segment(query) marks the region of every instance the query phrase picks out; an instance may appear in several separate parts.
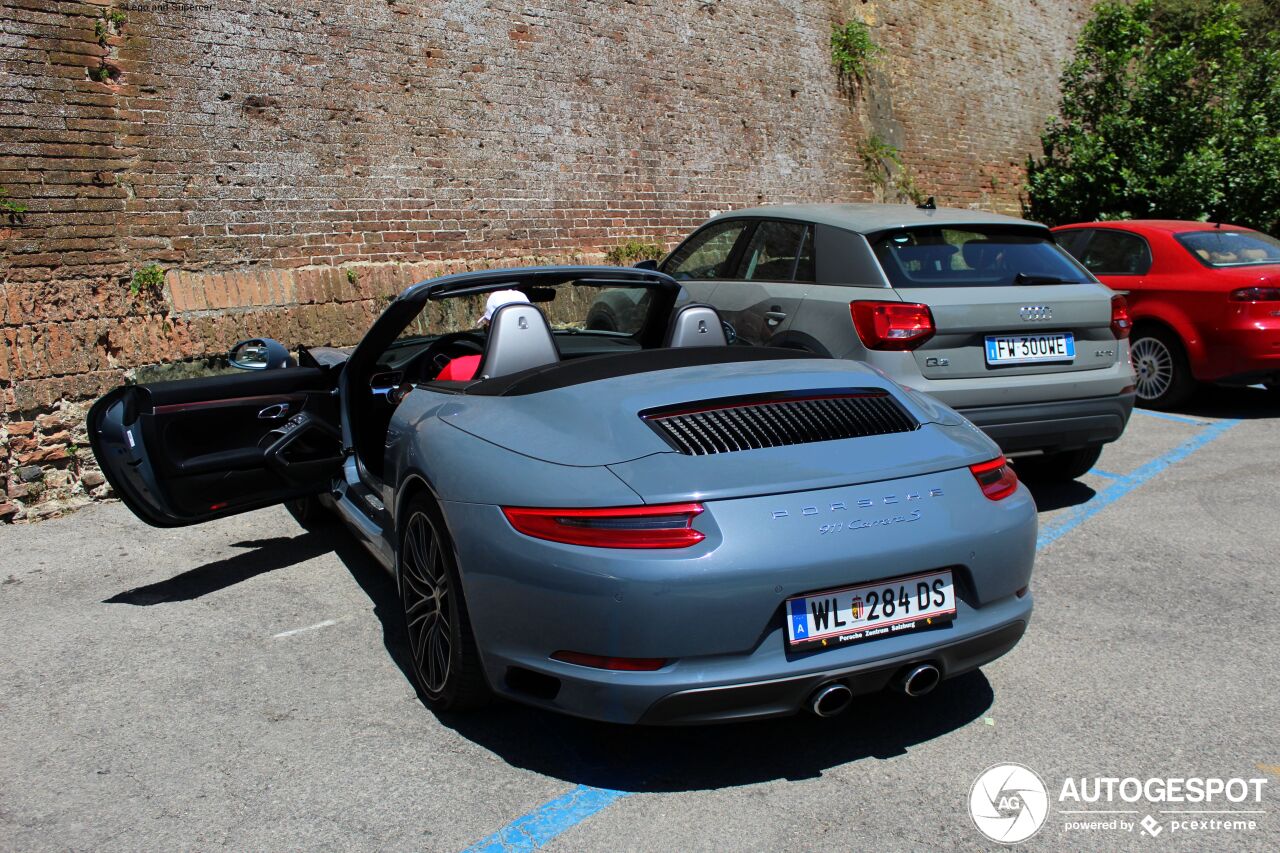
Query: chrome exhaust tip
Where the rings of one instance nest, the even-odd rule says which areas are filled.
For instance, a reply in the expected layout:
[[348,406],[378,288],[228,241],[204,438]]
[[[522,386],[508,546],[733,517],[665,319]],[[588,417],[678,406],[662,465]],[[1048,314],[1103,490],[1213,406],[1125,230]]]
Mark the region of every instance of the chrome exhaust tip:
[[924,663],[907,667],[895,680],[894,685],[899,691],[910,697],[918,697],[926,695],[934,689],[941,680],[941,672],[934,664]]
[[810,698],[809,707],[814,714],[820,717],[832,717],[838,715],[848,708],[854,696],[851,691],[845,684],[838,682],[831,682],[817,688]]

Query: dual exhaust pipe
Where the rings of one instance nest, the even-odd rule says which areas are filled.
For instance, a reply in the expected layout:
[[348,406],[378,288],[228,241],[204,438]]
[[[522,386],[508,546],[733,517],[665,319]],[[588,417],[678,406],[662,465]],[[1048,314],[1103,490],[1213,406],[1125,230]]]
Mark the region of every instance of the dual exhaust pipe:
[[[941,673],[936,665],[928,663],[907,665],[890,683],[896,690],[912,698],[923,696],[932,691],[941,680]],[[845,711],[852,702],[853,694],[847,685],[839,681],[831,681],[818,687],[810,697],[808,705],[810,711],[820,717],[833,717]]]

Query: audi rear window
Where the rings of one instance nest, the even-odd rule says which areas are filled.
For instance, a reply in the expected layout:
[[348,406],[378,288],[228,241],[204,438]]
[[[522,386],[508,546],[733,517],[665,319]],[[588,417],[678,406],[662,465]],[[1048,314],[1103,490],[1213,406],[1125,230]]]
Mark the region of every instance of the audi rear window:
[[890,283],[897,288],[929,286],[1006,286],[1022,284],[1064,284],[1090,282],[1092,277],[1074,259],[1038,229],[1012,229],[1005,227],[964,226],[955,228],[930,226],[921,228],[897,229],[872,235],[868,238],[877,259]]
[[1175,234],[1175,238],[1198,260],[1204,265],[1217,268],[1275,264],[1280,264],[1280,240],[1260,232],[1216,229]]

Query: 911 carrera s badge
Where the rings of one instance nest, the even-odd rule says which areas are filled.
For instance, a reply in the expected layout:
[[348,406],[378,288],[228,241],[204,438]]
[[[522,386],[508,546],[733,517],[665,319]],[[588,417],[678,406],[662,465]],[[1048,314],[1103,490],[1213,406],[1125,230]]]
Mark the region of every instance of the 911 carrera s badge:
[[838,514],[861,509],[868,509],[883,505],[908,504],[930,498],[942,497],[944,494],[942,488],[932,488],[924,492],[913,491],[899,495],[893,494],[880,496],[875,498],[859,498],[852,502],[836,501],[820,505],[807,505],[794,509],[776,509],[771,512],[772,519],[776,520],[788,518],[793,516],[812,517],[834,513]]

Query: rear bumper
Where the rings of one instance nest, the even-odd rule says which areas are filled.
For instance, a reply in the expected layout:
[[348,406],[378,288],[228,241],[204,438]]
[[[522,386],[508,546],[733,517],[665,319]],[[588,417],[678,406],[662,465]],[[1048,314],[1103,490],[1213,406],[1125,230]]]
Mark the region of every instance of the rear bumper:
[[[859,667],[844,668],[792,678],[682,691],[668,695],[652,705],[639,722],[651,725],[692,724],[788,715],[803,707],[820,686],[835,681],[845,684],[856,695],[878,692],[887,688],[894,677],[909,665],[928,661],[938,666],[945,679],[976,669],[1002,656],[1013,648],[1025,632],[1028,620],[1024,617],[964,640],[933,648],[925,656],[906,654]],[[1025,612],[1029,617],[1031,601],[1027,595]]]
[[1133,409],[1135,398],[1133,392],[1106,397],[1000,406],[965,408],[957,410],[995,440],[1006,453],[1040,450],[1053,452],[1112,442],[1122,435]]

